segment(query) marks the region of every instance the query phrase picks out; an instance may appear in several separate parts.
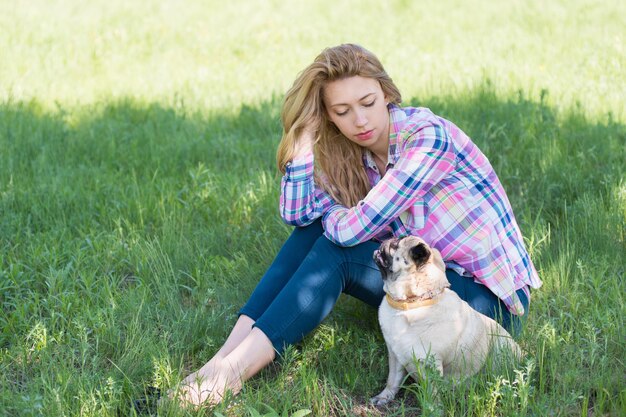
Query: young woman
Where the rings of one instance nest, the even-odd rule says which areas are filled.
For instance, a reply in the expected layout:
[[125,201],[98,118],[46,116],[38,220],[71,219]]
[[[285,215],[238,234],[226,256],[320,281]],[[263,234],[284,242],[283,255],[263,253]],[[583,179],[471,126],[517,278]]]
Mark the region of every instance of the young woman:
[[359,45],[346,44],[324,50],[298,77],[286,95],[282,109],[283,137],[277,152],[278,167],[284,174],[281,184],[280,212],[285,222],[296,227],[240,312],[238,320],[222,348],[203,367],[183,380],[177,397],[185,404],[219,403],[226,391],[237,394],[242,384],[281,354],[286,345],[297,343],[329,314],[343,291],[377,308],[384,295],[380,273],[371,257],[380,241],[393,236],[418,235],[440,251],[446,263],[451,289],[478,311],[497,320],[508,330],[517,330],[528,307],[530,288],[539,288],[541,282],[524,246],[521,233],[504,190],[490,163],[468,136],[452,123],[423,108],[400,107],[401,95],[377,58]]

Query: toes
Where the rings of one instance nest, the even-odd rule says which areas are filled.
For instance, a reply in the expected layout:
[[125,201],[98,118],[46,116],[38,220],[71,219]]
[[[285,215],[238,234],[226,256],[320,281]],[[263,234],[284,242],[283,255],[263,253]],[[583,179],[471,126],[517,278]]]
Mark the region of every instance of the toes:
[[389,403],[390,399],[386,398],[378,397],[374,397],[370,399],[370,404],[374,406],[380,406],[385,405]]
[[167,396],[168,400],[175,401],[183,408],[198,407],[204,405],[216,405],[222,400],[223,396],[218,390],[209,388],[198,384],[185,384],[187,385],[182,385],[177,389],[168,391]]
[[180,383],[184,385],[185,384],[189,384],[194,382],[198,380],[199,376],[199,372],[195,372],[190,374],[183,379],[182,379]]

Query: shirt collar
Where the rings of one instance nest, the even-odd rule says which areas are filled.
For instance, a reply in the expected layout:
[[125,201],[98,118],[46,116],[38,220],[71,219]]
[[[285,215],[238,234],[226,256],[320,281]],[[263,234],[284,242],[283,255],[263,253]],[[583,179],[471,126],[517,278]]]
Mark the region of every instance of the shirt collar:
[[389,103],[388,106],[390,116],[389,137],[389,144],[388,159],[389,163],[396,164],[401,154],[401,148],[400,144],[401,136],[400,134],[407,118],[407,114],[397,105],[393,103]]
[[[399,133],[407,117],[406,113],[397,105],[393,103],[389,103],[387,106],[390,116],[389,127],[388,166],[396,164],[401,152],[400,151],[398,140]],[[368,149],[364,149],[363,158],[366,167],[374,169],[376,166],[372,153]]]

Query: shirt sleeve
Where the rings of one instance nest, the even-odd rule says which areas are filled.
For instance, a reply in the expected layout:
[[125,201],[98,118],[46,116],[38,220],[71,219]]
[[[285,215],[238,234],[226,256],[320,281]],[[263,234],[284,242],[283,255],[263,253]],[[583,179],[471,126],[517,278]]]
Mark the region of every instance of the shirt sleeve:
[[398,142],[402,140],[401,135],[406,136],[404,148],[397,162],[355,207],[349,208],[335,204],[326,211],[323,217],[323,224],[326,237],[340,246],[352,246],[368,240],[377,235],[382,229],[419,200],[435,185],[441,181],[455,169],[455,156],[450,138],[445,128],[439,123],[428,121],[415,126],[409,130],[398,134]]
[[334,200],[322,189],[315,184],[314,177],[314,162],[313,153],[299,158],[296,158],[287,164],[285,174],[281,181],[280,212],[281,216],[285,223],[296,226],[305,226],[311,223],[322,215],[328,208],[335,204]]

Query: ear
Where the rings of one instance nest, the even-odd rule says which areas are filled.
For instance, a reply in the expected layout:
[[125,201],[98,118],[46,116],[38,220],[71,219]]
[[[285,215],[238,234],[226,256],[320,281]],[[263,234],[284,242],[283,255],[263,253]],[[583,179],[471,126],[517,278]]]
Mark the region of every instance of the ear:
[[423,243],[418,243],[417,245],[411,248],[409,252],[411,257],[417,266],[421,265],[428,261],[430,256],[430,252],[427,246]]
[[445,272],[446,268],[446,266],[440,253],[436,248],[432,248],[433,257],[433,261],[434,265],[438,267],[440,269]]
[[375,250],[373,254],[373,259],[374,261],[381,271],[387,268],[387,264],[380,250]]

